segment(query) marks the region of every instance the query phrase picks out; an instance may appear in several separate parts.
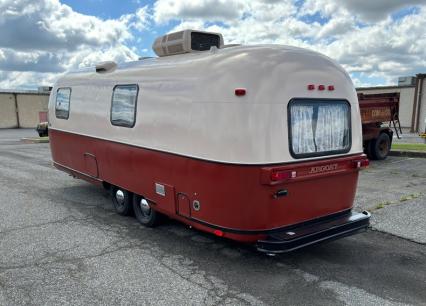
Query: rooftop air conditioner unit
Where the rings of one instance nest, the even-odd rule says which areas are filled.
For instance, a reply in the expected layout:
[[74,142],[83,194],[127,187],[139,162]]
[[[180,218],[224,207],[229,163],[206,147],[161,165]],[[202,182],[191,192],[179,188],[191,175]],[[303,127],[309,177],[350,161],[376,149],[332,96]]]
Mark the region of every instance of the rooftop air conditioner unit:
[[38,88],[38,92],[43,93],[49,93],[52,89],[52,87],[50,86],[39,86]]
[[398,86],[410,86],[415,85],[415,80],[416,78],[412,76],[408,76],[406,77],[399,77],[398,80]]
[[171,33],[157,38],[154,43],[152,47],[155,53],[160,57],[173,55],[193,52],[196,51],[203,51],[210,50],[211,47],[215,47],[220,48],[224,45],[222,35],[218,33],[190,30],[184,30],[177,32]]

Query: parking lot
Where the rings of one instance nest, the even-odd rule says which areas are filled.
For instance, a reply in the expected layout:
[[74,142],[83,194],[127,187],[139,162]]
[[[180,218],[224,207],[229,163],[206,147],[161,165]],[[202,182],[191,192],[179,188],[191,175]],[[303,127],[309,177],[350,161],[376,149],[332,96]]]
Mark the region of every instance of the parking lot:
[[100,188],[73,178],[51,167],[49,144],[25,144],[20,141],[22,137],[36,134],[30,130],[0,130],[0,305],[57,304],[87,305],[92,304],[235,305],[387,305],[426,305],[426,187],[426,159],[417,158],[389,157],[386,161],[374,162],[361,174],[355,207],[359,211],[366,209],[372,211],[372,229],[364,233],[325,244],[314,246],[288,254],[272,257],[256,252],[253,248],[196,231],[172,220],[154,229],[143,228],[133,218],[117,216],[114,212],[107,192]]

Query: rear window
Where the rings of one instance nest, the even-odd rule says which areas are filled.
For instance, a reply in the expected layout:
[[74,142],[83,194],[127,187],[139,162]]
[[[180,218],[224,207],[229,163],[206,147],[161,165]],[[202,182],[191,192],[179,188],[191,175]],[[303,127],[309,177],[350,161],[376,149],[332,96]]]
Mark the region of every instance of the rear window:
[[327,100],[305,99],[295,99],[290,102],[288,108],[289,136],[290,152],[294,158],[298,158],[329,155],[349,152],[351,145],[351,139],[350,106],[348,102],[343,100]]

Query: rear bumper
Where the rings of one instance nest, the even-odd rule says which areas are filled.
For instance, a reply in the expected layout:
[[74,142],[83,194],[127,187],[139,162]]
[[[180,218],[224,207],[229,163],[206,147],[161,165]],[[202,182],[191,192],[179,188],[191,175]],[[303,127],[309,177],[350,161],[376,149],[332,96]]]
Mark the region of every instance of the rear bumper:
[[257,241],[257,249],[262,252],[271,253],[280,253],[289,252],[303,247],[352,235],[365,230],[369,227],[370,213],[366,211],[359,213],[350,212],[346,214],[337,216],[333,216],[314,223],[298,225],[269,235],[266,239]]

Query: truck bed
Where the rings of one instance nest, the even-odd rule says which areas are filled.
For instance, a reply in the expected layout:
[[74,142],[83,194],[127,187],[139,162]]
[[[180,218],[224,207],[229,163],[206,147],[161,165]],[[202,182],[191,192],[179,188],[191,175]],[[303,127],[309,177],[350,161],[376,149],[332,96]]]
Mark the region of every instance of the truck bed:
[[384,122],[388,123],[395,118],[395,114],[398,115],[399,109],[399,103],[400,93],[386,93],[384,94],[358,94],[359,105],[360,107],[362,124],[380,123]]

